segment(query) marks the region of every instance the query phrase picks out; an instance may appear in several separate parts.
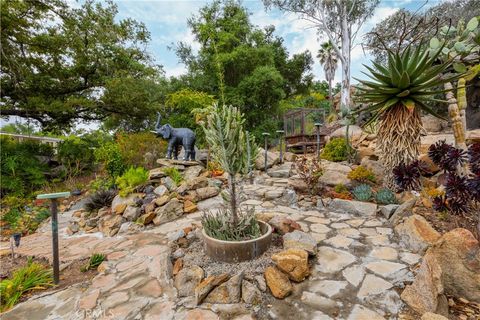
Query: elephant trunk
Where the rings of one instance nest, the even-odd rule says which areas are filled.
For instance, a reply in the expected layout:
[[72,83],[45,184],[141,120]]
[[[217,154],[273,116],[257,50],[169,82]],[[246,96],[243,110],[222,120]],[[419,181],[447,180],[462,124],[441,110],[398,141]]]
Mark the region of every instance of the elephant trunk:
[[160,127],[161,116],[160,112],[157,112],[158,115],[157,120],[155,126],[155,130],[158,131]]

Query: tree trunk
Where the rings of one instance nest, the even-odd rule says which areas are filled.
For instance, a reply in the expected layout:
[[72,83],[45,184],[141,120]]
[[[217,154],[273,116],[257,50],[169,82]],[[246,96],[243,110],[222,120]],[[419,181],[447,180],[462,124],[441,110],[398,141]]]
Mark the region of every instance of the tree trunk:
[[385,169],[384,182],[384,186],[393,190],[397,189],[393,176],[392,170],[401,163],[408,164],[419,158],[420,136],[422,128],[422,124],[419,111],[416,107],[412,113],[400,103],[387,110],[381,119],[378,132],[378,138],[377,145],[379,153],[379,159]]
[[446,93],[446,97],[448,101],[449,106],[448,107],[449,116],[452,122],[452,126],[455,142],[456,147],[465,150],[467,149],[465,139],[465,130],[462,119],[460,111],[458,106],[457,101],[453,93],[453,88],[451,83],[445,83],[444,86],[445,90],[450,90]]
[[[349,111],[351,106],[350,91],[350,61],[351,39],[351,34],[350,29],[348,25],[346,11],[342,15],[341,33],[342,45],[341,49],[343,59],[341,59],[342,65],[342,73],[341,96],[341,107],[345,108]],[[343,9],[346,10],[346,8]]]
[[330,108],[329,112],[332,113],[334,113],[334,101],[332,93],[332,80],[330,77],[328,80],[329,88],[329,92]]
[[229,173],[228,180],[230,192],[230,208],[233,222],[234,226],[237,226],[238,222],[237,208],[236,197],[236,186],[235,175]]

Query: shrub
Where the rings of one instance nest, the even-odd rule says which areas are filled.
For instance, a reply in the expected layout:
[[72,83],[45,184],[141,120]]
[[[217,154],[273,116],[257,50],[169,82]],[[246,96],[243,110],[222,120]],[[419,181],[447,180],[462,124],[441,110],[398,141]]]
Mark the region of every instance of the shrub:
[[235,225],[224,208],[214,212],[207,212],[202,215],[202,225],[207,235],[216,239],[227,241],[239,241],[248,240],[260,237],[261,233],[259,225],[256,220],[256,218],[253,210],[243,211],[238,208],[238,223]]
[[174,181],[177,186],[183,181],[183,177],[179,170],[177,168],[173,167],[167,167],[163,169],[163,172]]
[[89,185],[89,189],[94,192],[96,192],[100,190],[108,190],[114,188],[115,184],[115,180],[109,177],[97,177],[96,179],[91,181]]
[[365,184],[362,184],[358,186],[354,188],[354,189],[352,192],[356,200],[363,201],[369,201],[372,197],[372,189],[369,185]]
[[363,166],[359,166],[354,169],[348,173],[347,177],[351,180],[353,180],[364,183],[369,182],[376,182],[376,178],[373,172]]
[[129,193],[133,192],[135,188],[143,184],[148,181],[148,171],[142,167],[133,168],[135,167],[130,167],[124,174],[116,179],[116,183],[119,189],[120,196],[124,197],[128,195]]
[[103,164],[106,171],[110,177],[115,178],[121,175],[125,172],[126,166],[119,147],[116,143],[112,142],[108,142],[99,148],[95,150],[94,154],[97,161]]
[[87,264],[83,266],[82,266],[80,270],[83,272],[97,268],[102,262],[106,260],[106,256],[104,254],[94,253],[90,258]]
[[11,278],[0,281],[0,311],[3,312],[14,306],[23,294],[33,290],[44,289],[53,285],[52,282],[52,274],[51,270],[47,269],[43,266],[30,260],[25,267],[20,268],[14,272]]
[[[127,166],[142,166],[150,169],[154,167],[157,159],[164,157],[167,149],[167,141],[161,138],[156,137],[155,134],[148,132],[143,132],[141,133],[120,133],[116,135],[116,143],[118,146],[119,151],[123,160]],[[148,152],[151,155],[146,156]]]
[[348,154],[348,147],[345,138],[336,138],[331,140],[325,145],[325,146],[321,154],[321,158],[330,161],[338,162],[347,160]]
[[86,140],[76,136],[70,136],[58,145],[58,157],[60,161],[66,168],[68,177],[74,177],[79,175],[85,170],[93,168],[94,161],[95,159],[91,144]]
[[315,158],[309,159],[303,156],[297,158],[295,163],[297,171],[300,176],[305,182],[309,188],[310,194],[316,194],[318,187],[318,182],[320,178],[323,174],[323,169],[321,166],[320,161]]
[[349,191],[345,185],[343,184],[337,184],[334,189],[336,191],[334,192],[341,193],[348,193]]
[[46,181],[44,173],[48,171],[48,167],[38,159],[35,155],[41,155],[51,152],[51,147],[30,142],[18,142],[10,137],[2,136],[0,139],[0,153],[1,181],[0,189],[2,197],[9,194],[19,196],[28,195],[37,189],[45,185]]
[[105,207],[110,206],[113,200],[116,195],[116,191],[114,190],[100,190],[91,195],[84,205],[84,207],[87,211],[91,211]]
[[389,189],[385,188],[382,188],[376,192],[375,197],[376,203],[385,205],[398,203],[394,193]]

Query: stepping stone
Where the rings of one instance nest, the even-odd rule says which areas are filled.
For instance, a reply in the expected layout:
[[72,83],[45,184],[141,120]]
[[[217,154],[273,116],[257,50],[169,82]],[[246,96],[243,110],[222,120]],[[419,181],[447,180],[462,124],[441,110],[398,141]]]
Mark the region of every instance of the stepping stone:
[[341,235],[335,235],[337,236],[328,239],[323,242],[325,243],[332,246],[336,248],[342,248],[347,249],[354,240]]
[[360,228],[358,229],[363,235],[368,236],[377,236],[378,234],[375,228]]
[[326,218],[311,216],[313,217],[306,218],[305,221],[311,222],[317,224],[328,224],[332,221],[330,219]]
[[375,246],[379,246],[384,245],[382,246],[390,245],[391,243],[387,235],[378,235],[376,236],[370,236],[366,238],[367,243],[369,243]]
[[347,320],[384,320],[386,319],[377,313],[361,305],[356,304],[358,305],[355,305],[350,314],[350,315]]
[[357,295],[358,299],[363,299],[371,295],[376,295],[381,293],[393,287],[393,285],[385,280],[376,276],[369,274],[367,274]]
[[334,319],[330,317],[319,311],[315,311],[312,315],[312,320],[332,320]]
[[355,287],[356,287],[360,284],[363,279],[365,275],[365,269],[363,266],[359,265],[355,265],[345,269],[342,273],[344,277],[349,283]]
[[418,263],[422,257],[421,255],[416,254],[408,252],[403,252],[399,254],[402,261],[410,265],[413,265]]
[[262,203],[263,202],[258,200],[252,199],[248,199],[250,200],[247,200],[241,203],[241,205],[248,205],[252,206],[261,205]]
[[325,216],[324,213],[321,212],[317,210],[307,210],[309,211],[304,211],[303,214],[316,217],[323,217]]
[[338,229],[349,228],[349,225],[345,223],[332,223],[330,226],[335,229]]
[[374,248],[370,254],[370,256],[381,260],[397,260],[398,258],[398,254],[396,250],[390,247],[377,247],[379,248]]
[[357,229],[351,228],[345,228],[343,229],[339,229],[338,232],[340,234],[347,237],[355,239],[359,239],[361,237],[360,233]]
[[369,220],[366,222],[364,224],[365,227],[376,227],[381,226],[384,224],[380,221],[375,219],[371,219],[373,220]]
[[406,265],[398,263],[387,261],[375,261],[377,262],[372,262],[365,265],[366,268],[375,273],[385,278],[390,278],[395,277],[395,274],[399,271],[407,267],[406,266]]
[[310,224],[310,229],[312,232],[321,233],[328,233],[331,229],[328,227],[322,224],[312,224],[311,226]]
[[363,224],[366,221],[363,219],[353,219],[345,221],[346,223],[355,228],[356,228]]
[[377,227],[376,229],[377,233],[384,235],[389,235],[393,234],[393,230],[390,228],[381,227]]
[[326,239],[327,237],[326,233],[310,233],[310,234],[317,242],[317,244]]
[[345,289],[348,284],[346,281],[345,281],[323,280],[316,283],[314,283],[310,286],[310,290],[314,291],[316,293],[320,293],[330,298],[338,294],[341,290]]
[[311,306],[316,309],[319,309],[325,312],[334,311],[332,310],[338,309],[344,305],[340,302],[335,301],[331,299],[324,297],[312,292],[307,291],[303,291],[301,298],[301,301],[306,304]]
[[318,271],[325,273],[334,273],[342,270],[342,269],[356,261],[356,257],[348,252],[323,246],[319,248],[317,255],[318,256],[317,263],[315,267]]

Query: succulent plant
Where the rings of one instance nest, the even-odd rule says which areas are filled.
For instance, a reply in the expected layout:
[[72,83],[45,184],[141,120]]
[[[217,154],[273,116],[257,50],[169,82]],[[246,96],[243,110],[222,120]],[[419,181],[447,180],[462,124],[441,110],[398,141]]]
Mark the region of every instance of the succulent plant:
[[422,168],[423,165],[421,161],[416,160],[411,163],[407,165],[401,163],[396,167],[393,170],[394,179],[396,183],[398,188],[400,191],[411,190],[416,190],[420,188],[420,178],[423,171]]
[[378,190],[375,195],[375,199],[378,204],[382,204],[386,205],[389,204],[393,204],[397,203],[397,200],[394,193],[389,189],[385,188],[382,188]]
[[103,207],[110,206],[113,200],[117,193],[115,190],[109,189],[111,190],[100,190],[91,195],[84,205],[84,207],[87,211],[91,211],[102,208]]
[[469,159],[470,167],[471,170],[474,175],[480,176],[480,143],[477,142],[469,146],[468,151],[468,155]]
[[353,189],[352,193],[357,200],[362,201],[369,201],[372,197],[372,193],[373,195],[372,189],[369,185],[365,184],[361,184]]

